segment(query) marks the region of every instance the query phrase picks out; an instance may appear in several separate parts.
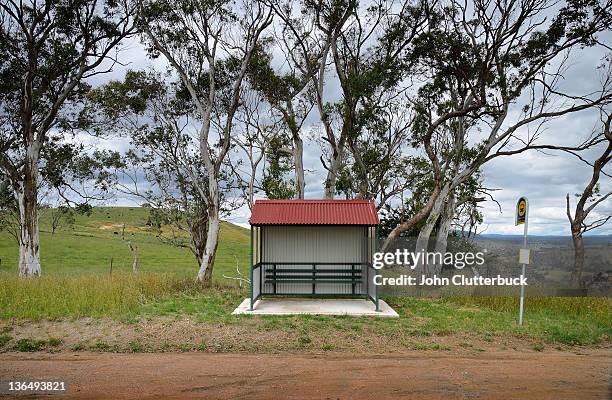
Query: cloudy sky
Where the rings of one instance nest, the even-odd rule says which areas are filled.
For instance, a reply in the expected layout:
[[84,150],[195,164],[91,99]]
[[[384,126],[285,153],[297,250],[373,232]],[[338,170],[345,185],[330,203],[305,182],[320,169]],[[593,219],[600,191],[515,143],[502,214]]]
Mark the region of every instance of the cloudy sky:
[[[493,195],[501,206],[501,213],[497,204],[489,201],[483,205],[484,223],[480,230],[490,234],[522,234],[522,227],[514,227],[514,212],[517,198],[525,195],[530,201],[530,233],[541,235],[569,235],[569,226],[565,211],[565,195],[570,192],[573,210],[575,203],[574,194],[582,191],[592,175],[590,167],[571,155],[563,153],[541,153],[536,151],[510,157],[498,158],[483,166],[485,187],[497,189]],[[596,89],[600,83],[600,77],[595,68],[605,55],[604,50],[589,48],[570,58],[564,80],[561,84],[562,89],[575,93],[587,93]],[[568,145],[576,144],[590,135],[599,120],[598,112],[589,111],[564,117],[550,122],[544,133],[547,140]],[[136,39],[126,45],[122,51],[122,59],[128,61],[126,65],[115,67],[112,73],[97,77],[93,84],[98,85],[112,79],[121,79],[128,69],[164,69],[163,59],[152,61],[148,59],[144,50]],[[314,199],[323,198],[324,170],[319,161],[320,146],[311,139],[305,144],[306,198]],[[248,207],[243,207],[226,220],[246,226],[249,215]],[[306,136],[310,137],[319,130],[316,113],[311,114],[304,129]],[[609,199],[592,214],[593,218],[612,215],[612,199]],[[603,193],[612,189],[612,179],[602,175],[600,182]],[[332,84],[326,90],[328,100],[340,97],[339,89]],[[114,205],[132,205],[138,202],[130,198],[119,197],[114,201]],[[603,151],[601,147],[584,153],[585,159],[594,160]],[[612,221],[592,234],[612,234]],[[128,144],[115,141],[107,146],[121,149]],[[612,35],[608,34],[603,39],[609,44]],[[612,166],[608,166],[607,173],[612,174]]]

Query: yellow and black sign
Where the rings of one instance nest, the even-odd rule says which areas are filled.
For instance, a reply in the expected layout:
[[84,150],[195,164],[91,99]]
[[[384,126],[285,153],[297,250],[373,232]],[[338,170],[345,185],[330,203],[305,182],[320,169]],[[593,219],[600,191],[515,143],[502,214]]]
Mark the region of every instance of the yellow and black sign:
[[518,200],[516,210],[516,223],[515,225],[525,224],[527,217],[528,207],[528,203],[526,198],[522,197]]

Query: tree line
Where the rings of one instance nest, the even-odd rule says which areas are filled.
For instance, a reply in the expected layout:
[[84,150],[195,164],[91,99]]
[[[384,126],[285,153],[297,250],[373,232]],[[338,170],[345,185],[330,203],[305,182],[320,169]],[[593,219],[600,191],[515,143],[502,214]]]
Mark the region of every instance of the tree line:
[[[255,197],[303,199],[312,184],[304,164],[305,141],[316,143],[320,165],[325,175],[321,188],[325,198],[372,199],[383,216],[383,251],[402,235],[417,235],[417,249],[446,250],[448,234],[455,228],[471,236],[482,219],[479,203],[493,199],[493,189],[483,186],[481,167],[492,160],[531,151],[562,151],[575,155],[593,167],[593,174],[572,215],[568,195],[567,212],[576,249],[576,269],[584,259],[582,233],[606,223],[609,218],[586,222],[588,214],[612,194],[599,191],[598,181],[611,157],[610,106],[612,99],[610,57],[593,67],[600,86],[588,92],[565,90],[564,77],[571,60],[589,48],[611,49],[601,38],[612,26],[611,1],[487,0],[454,1],[424,0],[304,0],[297,2],[270,0],[92,0],[0,1],[0,184],[3,211],[13,210],[18,217],[19,273],[24,276],[41,275],[38,216],[41,191],[53,191],[67,205],[79,207],[118,191],[145,199],[161,223],[189,233],[189,246],[199,265],[197,280],[205,285],[211,280],[222,217],[245,203],[252,207]],[[582,141],[545,130],[553,119],[588,111],[601,117],[601,127]],[[130,60],[124,45],[138,41],[146,50],[149,58],[162,60],[164,68],[128,71],[124,78],[93,87],[91,82]],[[129,143],[129,149],[122,152],[90,146],[89,136]],[[581,156],[583,150],[608,147],[594,163]],[[432,265],[427,272],[436,273],[442,266]]]

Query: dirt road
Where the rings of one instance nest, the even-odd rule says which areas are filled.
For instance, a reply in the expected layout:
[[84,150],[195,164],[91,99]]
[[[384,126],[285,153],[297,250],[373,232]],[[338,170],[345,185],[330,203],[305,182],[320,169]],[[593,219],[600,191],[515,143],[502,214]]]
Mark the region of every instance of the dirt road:
[[349,356],[345,354],[312,356],[286,354],[276,355],[189,353],[139,354],[85,353],[34,354],[14,353],[0,354],[0,380],[3,386],[0,393],[6,394],[7,380],[41,380],[58,379],[66,381],[67,389],[64,394],[45,395],[44,398],[95,399],[173,399],[194,398],[217,399],[237,398],[242,399],[509,399],[610,399],[610,384],[611,350],[590,350],[580,354],[565,352],[528,352],[494,351],[458,354],[438,352],[415,352],[383,356]]

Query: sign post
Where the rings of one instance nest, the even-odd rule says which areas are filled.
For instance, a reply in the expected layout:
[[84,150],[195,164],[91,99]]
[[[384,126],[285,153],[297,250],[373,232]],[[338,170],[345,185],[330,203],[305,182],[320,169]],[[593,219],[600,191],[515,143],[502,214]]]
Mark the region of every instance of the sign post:
[[524,232],[523,249],[520,250],[519,257],[519,261],[522,265],[521,272],[520,303],[519,314],[519,326],[523,324],[524,294],[524,286],[522,282],[525,275],[526,264],[529,264],[529,251],[527,248],[528,220],[529,203],[526,197],[522,197],[517,201],[515,226],[523,224],[524,226]]

